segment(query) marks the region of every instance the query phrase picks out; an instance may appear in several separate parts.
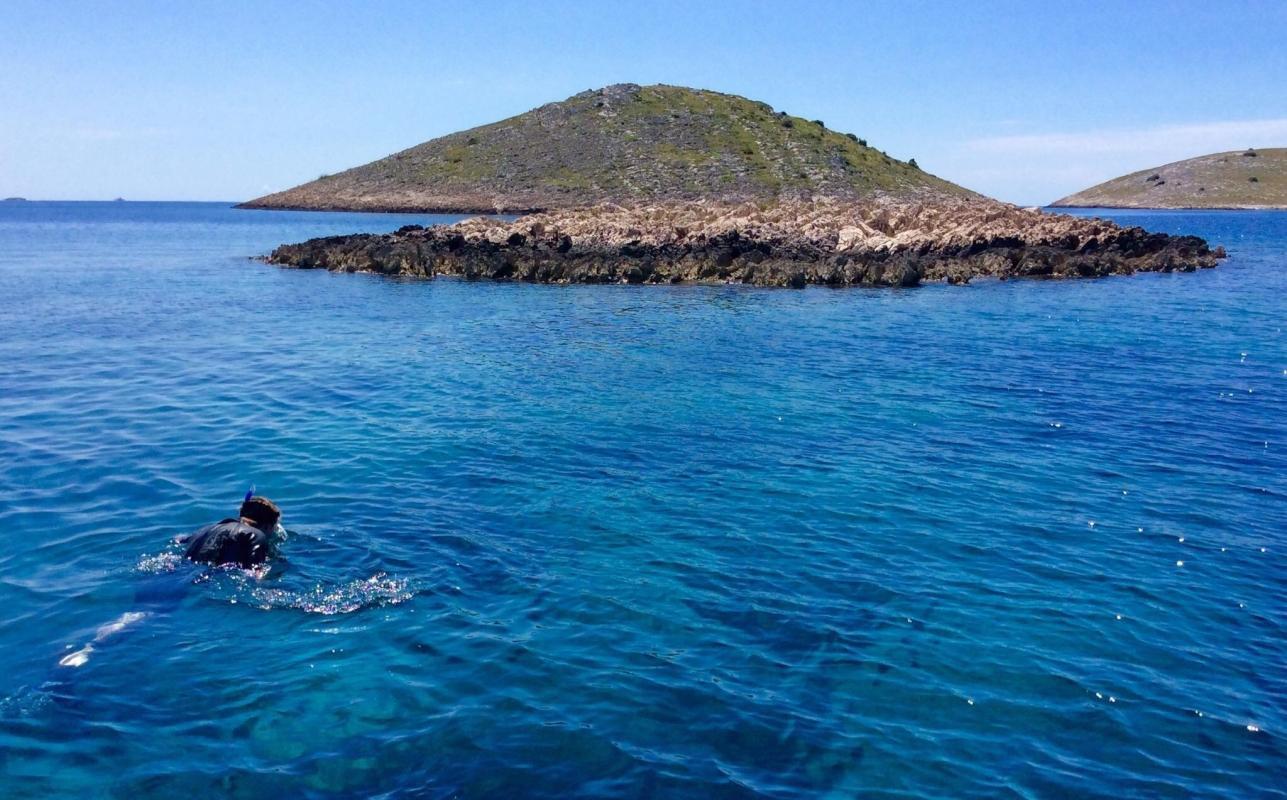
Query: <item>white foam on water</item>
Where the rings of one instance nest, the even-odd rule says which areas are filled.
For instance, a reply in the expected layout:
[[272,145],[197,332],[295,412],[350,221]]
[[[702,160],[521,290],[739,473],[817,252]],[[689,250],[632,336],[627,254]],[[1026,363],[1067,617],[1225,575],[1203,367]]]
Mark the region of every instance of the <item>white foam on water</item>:
[[135,568],[140,572],[157,574],[173,572],[181,566],[185,560],[179,553],[170,552],[141,557]]
[[271,588],[256,588],[251,593],[262,609],[291,608],[319,614],[344,614],[371,607],[399,604],[408,600],[414,595],[407,579],[390,577],[382,572],[368,578],[356,580],[334,587],[317,586],[312,591],[295,591]]

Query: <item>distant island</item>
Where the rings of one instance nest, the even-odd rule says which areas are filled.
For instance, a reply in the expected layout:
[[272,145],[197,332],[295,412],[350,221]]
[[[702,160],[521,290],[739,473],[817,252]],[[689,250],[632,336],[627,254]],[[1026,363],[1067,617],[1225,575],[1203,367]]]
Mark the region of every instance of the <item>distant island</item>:
[[1189,159],[1143,170],[1102,183],[1054,202],[1052,207],[1091,207],[1181,209],[1264,209],[1287,208],[1287,148],[1222,152]]
[[29,202],[26,198],[20,197],[7,197],[0,202],[11,203],[20,203]]
[[265,260],[282,266],[425,277],[440,275],[553,283],[646,283],[724,282],[797,287],[809,284],[911,286],[927,280],[963,283],[977,277],[1086,277],[1211,267],[1224,253],[1198,238],[1157,234],[1096,220],[1024,209],[989,199],[885,154],[858,137],[741,97],[681,87],[620,84],[573,96],[501,122],[435,139],[378,161],[243,204],[247,208],[525,214],[513,223],[491,216],[435,227],[408,226],[392,234],[330,237],[278,248]]

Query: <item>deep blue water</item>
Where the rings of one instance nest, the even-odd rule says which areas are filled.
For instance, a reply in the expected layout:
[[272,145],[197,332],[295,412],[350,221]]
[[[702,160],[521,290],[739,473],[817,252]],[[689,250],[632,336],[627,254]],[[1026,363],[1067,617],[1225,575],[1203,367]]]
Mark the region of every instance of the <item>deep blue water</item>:
[[[240,211],[216,204],[0,204],[0,748],[0,797],[356,797],[1287,797],[1287,213],[1107,213],[1151,229],[1202,234],[1232,253],[1217,270],[1078,282],[1028,281],[908,290],[771,290],[735,287],[575,287],[402,280],[273,269],[246,257],[317,234],[392,229],[423,217]],[[231,513],[250,483],[282,505],[290,536],[266,577],[178,564],[169,538]]]

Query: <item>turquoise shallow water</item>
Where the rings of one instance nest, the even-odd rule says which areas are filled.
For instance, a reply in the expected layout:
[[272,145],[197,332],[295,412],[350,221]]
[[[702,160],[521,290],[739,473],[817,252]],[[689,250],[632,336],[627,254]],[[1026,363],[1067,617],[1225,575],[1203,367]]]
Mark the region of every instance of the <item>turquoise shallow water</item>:
[[[161,797],[1287,797],[1287,213],[1111,213],[1151,229],[1201,234],[1232,252],[1217,270],[1079,282],[1015,282],[900,290],[767,290],[736,287],[571,287],[425,282],[278,270],[246,259],[279,243],[327,233],[392,229],[423,217],[237,211],[218,204],[0,204],[0,712],[0,797]],[[260,579],[177,564],[167,539],[230,513],[250,482],[286,509],[284,558]]]

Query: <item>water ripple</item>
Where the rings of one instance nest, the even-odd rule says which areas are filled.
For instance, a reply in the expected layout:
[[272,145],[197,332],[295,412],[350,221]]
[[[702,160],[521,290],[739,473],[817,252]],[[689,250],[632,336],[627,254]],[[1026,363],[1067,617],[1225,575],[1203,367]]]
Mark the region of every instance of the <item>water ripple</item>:
[[[735,287],[551,287],[397,280],[273,270],[246,259],[281,242],[361,228],[390,229],[420,218],[236,211],[207,204],[27,204],[0,212],[0,673],[0,795],[12,796],[429,797],[1120,797],[1284,797],[1287,529],[1287,218],[1280,214],[1125,215],[1128,220],[1236,245],[1215,271],[1086,282],[1017,282],[903,291],[767,291]],[[232,512],[250,482],[282,504],[289,535],[273,565],[253,573],[187,564],[173,538]]]

